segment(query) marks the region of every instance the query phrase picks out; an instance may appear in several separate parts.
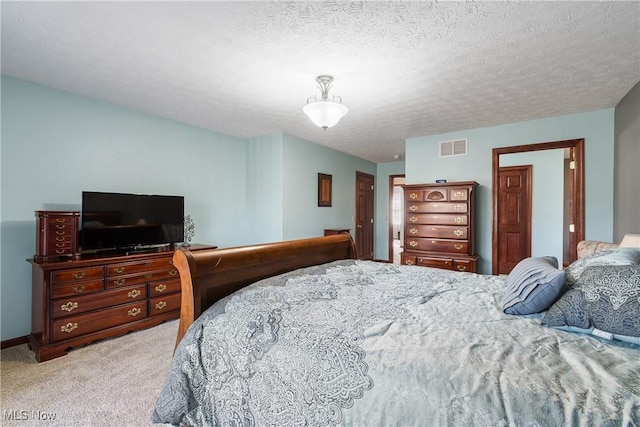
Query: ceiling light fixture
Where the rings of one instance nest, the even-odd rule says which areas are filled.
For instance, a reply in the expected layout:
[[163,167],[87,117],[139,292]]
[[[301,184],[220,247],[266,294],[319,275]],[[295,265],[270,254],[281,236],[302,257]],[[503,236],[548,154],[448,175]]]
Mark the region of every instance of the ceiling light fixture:
[[[333,96],[330,101],[328,93],[333,81],[333,77],[328,75],[319,75],[316,79],[317,85],[321,92],[321,98],[319,101],[315,96],[307,98],[307,105],[303,106],[303,111],[316,125],[325,129],[335,126],[343,116],[347,114],[348,110],[346,106],[342,105],[342,99],[338,96]],[[338,102],[335,101],[337,97]]]

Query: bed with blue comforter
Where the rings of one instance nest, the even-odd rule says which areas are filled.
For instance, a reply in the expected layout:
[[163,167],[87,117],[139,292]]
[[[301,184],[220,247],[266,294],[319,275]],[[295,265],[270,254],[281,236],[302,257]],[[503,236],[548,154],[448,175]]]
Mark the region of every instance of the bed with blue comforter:
[[197,426],[600,426],[640,426],[640,345],[551,328],[541,323],[546,313],[511,316],[502,310],[508,278],[351,259],[304,268],[259,281],[218,301],[195,320],[178,346],[164,386],[153,412],[153,422]]

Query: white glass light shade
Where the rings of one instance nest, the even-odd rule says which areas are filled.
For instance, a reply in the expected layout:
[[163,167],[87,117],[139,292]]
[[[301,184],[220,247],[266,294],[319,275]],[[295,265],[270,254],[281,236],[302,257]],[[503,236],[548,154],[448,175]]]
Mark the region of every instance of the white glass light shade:
[[348,108],[342,104],[330,101],[326,101],[320,100],[320,101],[309,103],[303,107],[303,111],[316,125],[325,129],[336,125],[343,116],[347,114]]

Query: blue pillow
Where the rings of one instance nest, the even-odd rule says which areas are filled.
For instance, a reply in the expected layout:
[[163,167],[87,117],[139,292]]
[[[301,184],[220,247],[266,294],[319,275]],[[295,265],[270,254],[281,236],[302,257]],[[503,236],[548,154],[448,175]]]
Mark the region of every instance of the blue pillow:
[[558,260],[554,257],[531,257],[520,261],[507,276],[507,287],[503,307],[504,313],[515,315],[522,315],[538,313],[548,309],[561,295],[565,280],[565,273],[558,269]]
[[634,343],[640,345],[640,265],[611,265],[607,266],[594,266],[585,268],[576,283],[575,287],[564,294],[548,311],[542,321],[543,325],[556,328],[593,334],[610,340],[617,339]]

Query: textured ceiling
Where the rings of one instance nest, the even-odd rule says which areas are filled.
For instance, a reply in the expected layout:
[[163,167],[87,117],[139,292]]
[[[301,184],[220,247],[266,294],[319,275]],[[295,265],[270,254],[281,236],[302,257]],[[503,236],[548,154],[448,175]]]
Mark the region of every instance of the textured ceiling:
[[[640,1],[621,2],[335,2],[1,2],[1,69],[4,74],[122,105],[238,137],[252,137],[284,132],[376,162],[393,161],[396,154],[403,155],[405,138],[614,107],[640,78]],[[340,95],[349,112],[336,127],[325,130],[315,127],[301,111],[308,97],[319,95],[314,79],[321,73],[336,77],[330,95]]]

